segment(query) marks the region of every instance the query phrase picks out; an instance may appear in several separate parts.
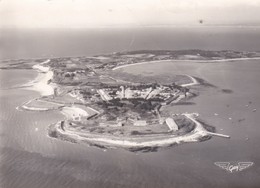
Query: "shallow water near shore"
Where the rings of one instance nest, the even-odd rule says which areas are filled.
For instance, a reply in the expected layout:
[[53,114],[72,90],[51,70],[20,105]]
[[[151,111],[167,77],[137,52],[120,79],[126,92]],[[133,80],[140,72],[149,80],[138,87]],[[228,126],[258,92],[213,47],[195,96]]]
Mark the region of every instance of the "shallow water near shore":
[[[205,142],[186,144],[152,153],[137,154],[118,149],[103,150],[85,145],[74,144],[47,137],[47,128],[49,124],[54,123],[65,117],[59,112],[37,112],[19,111],[14,109],[24,102],[40,96],[37,92],[20,89],[12,89],[6,90],[6,86],[10,87],[26,83],[35,78],[37,74],[32,70],[1,70],[1,77],[5,78],[11,75],[21,76],[24,80],[14,79],[1,79],[0,105],[1,129],[1,167],[0,172],[2,177],[0,187],[6,188],[21,187],[35,188],[62,187],[89,187],[93,188],[106,187],[161,187],[165,188],[170,187],[210,187],[258,187],[260,183],[259,176],[260,172],[259,163],[260,150],[258,146],[260,139],[259,134],[260,128],[258,119],[260,110],[260,85],[258,76],[260,69],[260,62],[253,60],[248,61],[213,63],[208,64],[204,63],[167,63],[159,64],[134,66],[122,69],[127,72],[138,74],[147,72],[155,74],[186,74],[203,78],[217,88],[203,88],[199,96],[191,100],[196,105],[179,105],[172,108],[173,113],[192,112],[198,112],[204,121],[216,127],[217,132],[231,135],[231,140],[215,137]],[[255,163],[253,167],[238,173],[228,173],[213,164],[219,161],[251,161]],[[223,93],[221,89],[230,89],[233,93]]]

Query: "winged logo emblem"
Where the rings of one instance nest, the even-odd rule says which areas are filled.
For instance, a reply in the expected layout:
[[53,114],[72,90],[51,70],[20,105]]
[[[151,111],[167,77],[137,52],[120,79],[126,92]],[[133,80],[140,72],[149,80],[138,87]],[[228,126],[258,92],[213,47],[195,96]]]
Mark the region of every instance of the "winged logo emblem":
[[250,167],[255,163],[251,162],[238,162],[234,163],[228,162],[215,162],[214,164],[219,167],[225,170],[230,173],[237,172],[244,170]]

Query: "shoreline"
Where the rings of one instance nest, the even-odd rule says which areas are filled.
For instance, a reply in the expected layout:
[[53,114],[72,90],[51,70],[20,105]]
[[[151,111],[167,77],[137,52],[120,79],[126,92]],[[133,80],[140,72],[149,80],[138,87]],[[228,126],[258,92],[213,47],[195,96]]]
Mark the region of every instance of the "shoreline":
[[16,108],[20,109],[19,108],[25,109],[23,110],[37,111],[49,111],[50,109],[49,108],[45,108],[31,107],[30,107],[26,105],[32,102],[33,101],[37,99],[32,99],[22,104],[20,108],[19,106]]
[[[60,121],[55,124],[50,125],[48,129],[48,135],[53,138],[76,142],[84,142],[93,145],[106,148],[116,147],[130,150],[134,151],[144,150],[148,147],[151,148],[155,148],[168,147],[173,145],[177,145],[182,143],[195,142],[199,142],[210,139],[213,136],[222,136],[217,134],[211,134],[211,132],[207,131],[200,122],[195,119],[199,115],[195,113],[190,114],[186,113],[181,114],[188,119],[192,121],[195,125],[194,129],[184,135],[178,135],[174,134],[157,136],[155,135],[151,135],[150,138],[146,137],[134,137],[129,136],[125,137],[119,137],[111,135],[95,134],[86,132],[82,132],[77,130],[66,130],[66,125],[63,123],[67,121],[66,120],[81,121],[81,117],[85,117],[89,116],[88,112],[81,108],[72,104],[65,106],[65,105],[59,108],[60,113],[65,116],[65,120]],[[34,65],[33,69],[38,71],[39,73],[38,77],[33,81],[30,82],[29,90],[30,89],[40,92],[41,96],[49,96],[54,94],[54,86],[49,84],[49,80],[53,79],[53,71],[47,66],[43,66],[47,63],[51,61],[49,59],[41,63]],[[25,105],[36,99],[33,99],[25,103],[21,106],[26,110],[41,111],[47,111],[52,109],[44,108],[30,107]],[[162,60],[160,61],[156,61],[136,63],[117,67],[111,70],[115,70],[124,67],[132,66],[140,64],[165,62],[166,61],[173,61],[171,60]],[[193,77],[189,75],[185,75],[191,79],[191,83],[180,85],[183,87],[191,86],[199,84],[198,80]],[[183,60],[190,62],[194,60]],[[229,138],[229,136],[225,135],[223,137]]]
[[[142,62],[130,64],[127,64],[115,67],[110,70],[114,71],[123,68],[125,68],[138,65],[151,64],[156,63],[173,62],[192,62],[199,63],[210,62],[208,63],[217,62],[224,62],[235,61],[240,60],[238,61],[249,60],[260,60],[260,57],[257,57],[253,58],[233,58],[227,59],[209,60],[178,60],[174,59],[170,60],[158,60]],[[188,77],[189,77],[192,82],[190,83],[179,85],[183,87],[187,87],[199,84],[199,81],[195,78],[189,75],[184,75]]]
[[187,87],[195,85],[198,85],[199,84],[198,80],[193,77],[189,75],[185,75],[185,76],[189,77],[192,82],[187,84],[183,84],[180,86],[184,87]]
[[[181,115],[183,115],[190,120],[195,123],[195,128],[190,132],[184,135],[180,136],[175,135],[155,136],[151,141],[151,137],[143,141],[138,138],[132,137],[125,137],[123,138],[114,136],[102,135],[87,133],[83,133],[79,131],[74,131],[66,130],[65,126],[61,122],[61,121],[57,123],[52,125],[49,129],[49,136],[57,138],[64,140],[76,142],[76,143],[81,142],[91,145],[98,146],[104,148],[114,148],[112,147],[120,148],[137,151],[146,150],[147,147],[152,148],[157,148],[168,147],[177,144],[193,142],[200,142],[209,139],[213,136],[219,136],[213,134],[205,129],[201,123],[196,120],[195,116],[199,115],[196,113],[187,114],[189,113],[185,113]],[[225,135],[227,139],[230,137]],[[50,136],[54,134],[57,136]]]
[[[195,124],[195,128],[190,132],[184,135],[178,136],[176,135],[154,136],[154,139],[148,141],[144,139],[143,141],[138,138],[130,137],[124,137],[124,138],[113,136],[98,134],[86,133],[78,131],[66,130],[66,127],[64,126],[64,122],[61,121],[49,127],[49,137],[75,142],[82,142],[86,143],[90,145],[94,145],[103,148],[113,148],[113,147],[126,149],[131,151],[132,149],[137,151],[146,149],[147,147],[152,148],[157,148],[168,147],[176,144],[177,145],[181,143],[196,142],[200,142],[209,139],[213,136],[221,136],[227,138],[231,138],[227,135],[215,134],[210,132],[205,129],[201,123],[196,120],[195,116],[199,115],[196,113],[189,114],[187,113],[183,113],[184,116]],[[63,107],[61,113],[67,117],[74,120],[75,118],[74,113],[79,113],[78,110],[83,110],[79,108],[75,109],[74,107]],[[191,83],[181,85],[182,87],[186,87],[195,85],[199,84],[198,80],[193,77],[189,75],[185,75],[191,79]],[[67,115],[63,110],[66,108],[70,108],[71,112]],[[139,63],[131,64],[128,66],[133,66]],[[80,122],[80,113],[78,116]],[[55,136],[50,136],[54,134]],[[117,69],[111,69],[116,70]]]
[[223,62],[234,61],[251,60],[260,60],[260,57],[255,57],[251,58],[236,58],[224,59],[208,60],[179,60],[175,59],[165,60],[160,60],[148,61],[136,63],[131,64],[127,64],[119,66],[112,68],[113,71],[119,69],[131,66],[138,65],[154,63],[163,62],[190,62],[203,63],[207,62],[211,63],[212,62]]
[[[51,61],[50,60],[50,59],[47,60],[43,62],[32,66],[32,68],[38,72],[39,73],[37,77],[35,79],[24,85],[25,89],[33,90],[39,92],[42,98],[44,96],[49,96],[54,94],[54,89],[55,85],[47,82],[49,82],[49,80],[53,79],[53,71],[47,66],[43,66]],[[60,112],[66,117],[70,119],[77,119],[77,117],[80,121],[80,117],[82,117],[88,116],[87,112],[81,108],[73,106],[63,106],[60,108]],[[37,99],[36,97],[36,99],[32,99],[22,104],[21,106],[24,110],[39,111],[45,111],[54,110],[44,107],[31,107],[26,104],[28,104]],[[53,102],[51,102],[55,104],[57,103]]]
[[53,79],[53,71],[47,66],[42,66],[47,63],[50,62],[50,59],[47,60],[39,64],[33,65],[32,68],[38,72],[38,76],[33,80],[24,85],[23,84],[25,90],[26,89],[33,90],[39,92],[41,96],[49,96],[54,94],[54,90],[55,86],[54,84],[48,84],[49,80]]
[[[47,59],[47,60],[43,62],[32,66],[33,70],[35,70],[38,72],[38,76],[34,79],[23,85],[22,84],[22,89],[32,90],[40,93],[41,97],[45,96],[49,96],[54,94],[54,91],[55,85],[49,83],[49,80],[53,79],[53,71],[50,70],[50,67],[46,66],[42,66],[50,62],[50,59]],[[28,104],[37,99],[36,97],[36,99],[32,99],[26,102],[21,105],[21,108],[25,110],[36,111],[46,111],[53,110],[45,107],[31,107],[26,104]]]

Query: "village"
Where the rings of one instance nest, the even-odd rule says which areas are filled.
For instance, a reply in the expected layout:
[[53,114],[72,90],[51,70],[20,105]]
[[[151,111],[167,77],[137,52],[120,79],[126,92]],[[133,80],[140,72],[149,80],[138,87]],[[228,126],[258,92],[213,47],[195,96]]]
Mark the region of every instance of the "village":
[[[188,94],[188,89],[174,84],[168,85],[161,85],[155,83],[151,84],[127,85],[104,85],[95,88],[91,87],[71,91],[70,95],[79,97],[83,103],[88,105],[88,116],[76,116],[71,120],[70,124],[79,124],[84,127],[84,131],[100,132],[101,129],[103,133],[111,132],[120,132],[121,135],[130,134],[147,134],[169,132],[177,131],[180,128],[173,118],[169,117],[162,117],[160,112],[163,107],[181,98],[185,98]],[[117,127],[117,131],[113,130]]]

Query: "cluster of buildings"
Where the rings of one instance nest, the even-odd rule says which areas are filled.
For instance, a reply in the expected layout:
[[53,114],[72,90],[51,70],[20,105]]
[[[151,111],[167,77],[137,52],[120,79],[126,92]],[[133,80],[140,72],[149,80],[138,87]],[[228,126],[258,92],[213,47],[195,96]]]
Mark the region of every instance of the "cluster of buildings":
[[[83,98],[85,104],[91,104],[102,113],[99,114],[99,127],[120,127],[127,126],[144,127],[152,124],[163,125],[161,124],[167,125],[170,131],[174,131],[178,130],[178,126],[172,118],[162,118],[160,114],[160,107],[165,104],[169,103],[181,94],[181,90],[173,85],[145,84],[141,85],[107,85],[95,87],[91,87],[89,86],[85,88],[71,90],[70,95],[78,98],[82,100]],[[145,105],[149,107],[146,109]],[[117,104],[123,104],[121,106]],[[97,117],[96,114],[93,117]],[[92,119],[92,117],[87,119]]]
[[[148,84],[146,85],[141,85],[133,86],[135,85],[128,86],[126,85],[106,87],[95,90],[100,96],[101,100],[107,103],[113,103],[113,101],[118,101],[125,104],[134,103],[133,100],[140,101],[144,103],[149,103],[151,101],[156,103],[156,105],[152,106],[151,110],[154,115],[153,118],[147,118],[148,116],[142,118],[140,114],[132,109],[134,105],[129,105],[129,111],[121,114],[124,114],[124,116],[113,121],[109,121],[101,123],[101,126],[118,127],[131,124],[132,126],[136,126],[143,127],[148,125],[152,123],[161,124],[166,123],[170,131],[174,131],[178,130],[178,126],[172,118],[161,118],[159,110],[162,105],[169,103],[180,95],[180,89],[175,87],[171,85]],[[109,109],[109,113],[113,113],[113,109]]]
[[176,96],[180,93],[180,90],[171,86],[167,86],[155,84],[151,84],[149,85],[130,86],[126,86],[122,85],[117,87],[108,87],[100,89],[97,90],[100,96],[103,101],[109,101],[113,99],[140,99],[151,100],[166,101]]

